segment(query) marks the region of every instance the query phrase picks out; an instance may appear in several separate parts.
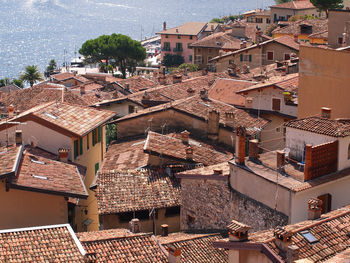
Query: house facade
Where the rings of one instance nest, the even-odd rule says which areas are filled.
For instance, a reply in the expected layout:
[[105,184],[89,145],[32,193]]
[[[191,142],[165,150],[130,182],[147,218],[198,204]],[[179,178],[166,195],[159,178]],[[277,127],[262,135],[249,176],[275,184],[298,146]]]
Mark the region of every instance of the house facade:
[[245,21],[248,23],[258,27],[259,28],[264,32],[266,31],[267,27],[269,27],[271,23],[270,12],[270,10],[266,10],[259,9],[255,10],[252,10],[245,13],[243,13]]
[[329,31],[329,43],[330,47],[335,48],[343,47],[345,46],[349,46],[350,44],[350,25],[348,21],[350,20],[350,11],[348,10],[330,10],[329,13],[328,23]]

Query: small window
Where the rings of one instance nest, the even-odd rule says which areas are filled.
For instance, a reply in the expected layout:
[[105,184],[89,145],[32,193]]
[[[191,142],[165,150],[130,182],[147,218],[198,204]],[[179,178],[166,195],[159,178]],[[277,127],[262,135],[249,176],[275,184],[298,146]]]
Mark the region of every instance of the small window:
[[277,127],[276,130],[277,133],[280,133],[280,127]]
[[195,218],[189,215],[187,217],[187,223],[189,228],[193,228],[194,227],[195,219]]
[[312,234],[308,231],[303,231],[299,233],[308,241],[308,242],[312,244],[318,242],[319,240]]
[[281,101],[280,99],[273,98],[272,101],[272,110],[276,111],[280,111]]
[[193,60],[192,55],[189,55],[189,61],[193,62],[192,61],[192,58]]
[[266,23],[269,24],[271,23],[271,20],[268,18],[266,18]]
[[267,54],[267,60],[272,61],[274,60],[274,52],[272,51],[268,51]]
[[129,114],[134,112],[135,111],[135,107],[133,105],[129,105],[128,108],[128,110]]
[[193,36],[191,34],[190,39],[193,39]]
[[95,166],[95,175],[96,175],[99,169],[99,163],[96,163]]
[[87,137],[86,141],[87,139],[87,151],[89,148],[89,134],[87,134],[86,139]]
[[168,38],[168,35],[165,35],[165,38]]
[[286,60],[290,60],[290,54],[285,54],[284,59]]
[[168,207],[167,209],[166,207],[165,215],[166,217],[171,216],[175,216],[180,214],[180,207]]
[[178,35],[178,39],[181,39],[181,35]]

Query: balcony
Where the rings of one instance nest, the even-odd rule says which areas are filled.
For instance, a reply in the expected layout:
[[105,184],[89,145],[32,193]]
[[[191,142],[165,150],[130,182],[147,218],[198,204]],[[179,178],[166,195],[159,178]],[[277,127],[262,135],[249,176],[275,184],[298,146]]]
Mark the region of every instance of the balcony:
[[173,52],[183,52],[183,48],[181,47],[179,48],[175,48],[174,47]]
[[164,47],[160,50],[165,51],[171,51],[171,48],[169,47]]

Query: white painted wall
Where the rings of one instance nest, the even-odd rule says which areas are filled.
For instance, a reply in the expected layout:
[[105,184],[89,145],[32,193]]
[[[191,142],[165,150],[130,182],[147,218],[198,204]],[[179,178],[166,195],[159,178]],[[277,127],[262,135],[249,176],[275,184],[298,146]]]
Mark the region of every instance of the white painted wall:
[[342,138],[338,138],[339,140],[338,160],[338,170],[341,170],[350,167],[350,159],[348,159],[348,148],[350,144],[350,136]]
[[328,193],[332,195],[331,210],[338,209],[350,203],[350,197],[349,193],[350,185],[350,177],[346,177],[327,183],[323,184],[301,192],[296,193],[292,198],[292,214],[290,219],[292,224],[305,220],[307,220],[308,213],[307,210],[307,201],[311,198],[316,198],[321,195]]
[[[15,142],[15,138],[14,138],[16,130],[22,130],[23,142],[26,145],[31,143],[35,138],[37,142],[37,146],[54,154],[58,154],[58,148],[64,148],[69,149],[69,157],[71,160],[72,146],[72,141],[71,137],[66,136],[59,133],[53,130],[32,121],[28,121],[24,124],[20,124],[12,127],[8,129],[9,139],[10,144]],[[0,139],[1,145],[6,145],[6,130],[0,131]]]
[[288,127],[286,127],[286,147],[290,149],[290,156],[297,159],[297,160],[301,160],[303,157],[305,144],[310,144],[314,146],[329,142],[336,140],[336,138],[334,137],[323,135],[301,130]]
[[139,105],[128,101],[123,101],[123,102],[119,104],[117,103],[112,103],[109,105],[102,105],[101,108],[103,109],[112,111],[117,113],[117,115],[121,117],[129,114],[129,105],[136,107],[137,107],[138,110],[142,110],[144,108]]
[[249,92],[247,96],[245,97],[249,97],[253,98],[252,107],[253,109],[257,109],[266,110],[272,111],[272,98],[276,98],[281,100],[281,108],[279,112],[288,115],[297,117],[298,112],[298,108],[299,107],[295,106],[286,105],[284,99],[283,91],[277,88],[276,88],[270,87],[272,88],[263,88],[260,93],[256,90]]

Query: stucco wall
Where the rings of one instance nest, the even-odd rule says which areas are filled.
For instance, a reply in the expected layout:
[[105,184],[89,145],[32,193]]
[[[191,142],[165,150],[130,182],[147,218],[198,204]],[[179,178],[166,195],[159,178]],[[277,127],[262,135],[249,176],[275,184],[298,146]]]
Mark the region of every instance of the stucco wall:
[[270,121],[260,133],[260,146],[265,150],[263,151],[269,150],[273,150],[282,149],[285,147],[284,136],[283,128],[284,118],[280,116],[272,114],[261,114],[261,117],[265,118],[270,120]]
[[[191,63],[190,59],[189,61],[189,56],[193,54],[193,50],[189,48],[188,49],[188,45],[193,43],[197,40],[197,36],[192,36],[192,39],[190,39],[190,36],[187,36],[181,35],[181,39],[178,39],[178,35],[168,35],[168,38],[164,37],[167,35],[163,34],[161,36],[161,45],[162,49],[163,49],[164,45],[164,42],[169,42],[170,44],[170,50],[172,51],[164,51],[162,50],[161,55],[161,60],[163,60],[164,55],[167,54],[178,54],[184,57],[185,63]],[[183,51],[181,52],[174,52],[173,49],[176,48],[176,43],[182,43]]]
[[202,47],[198,48],[196,47],[194,48],[193,49],[193,63],[195,63],[195,58],[197,55],[201,55],[202,57],[202,63],[197,65],[201,66],[200,67],[200,68],[204,68],[207,66],[208,62],[208,57],[213,58],[219,55],[219,48],[206,48]]
[[270,18],[272,23],[274,22],[274,16],[276,13],[277,19],[280,19],[280,16],[285,18],[285,20],[287,20],[287,16],[296,16],[313,15],[317,17],[320,15],[316,8],[310,9],[300,9],[300,10],[281,8],[277,8],[271,7],[270,10],[271,10],[270,14]]
[[0,181],[0,200],[2,200],[0,222],[0,229],[6,229],[37,226],[57,224],[68,223],[68,211],[67,202],[63,196],[59,196],[13,189],[12,188],[6,193],[4,180]]
[[107,104],[101,105],[101,109],[108,110],[115,112],[116,112],[119,117],[125,116],[125,115],[129,114],[129,106],[132,106],[137,107],[138,110],[140,110],[144,108],[139,105],[128,101],[123,102],[119,103],[110,103],[108,106]]
[[300,64],[299,79],[298,100],[299,104],[298,109],[298,118],[304,118],[309,116],[320,115],[321,111],[321,107],[328,107],[332,109],[331,118],[350,118],[350,109],[349,105],[350,89],[349,90],[350,77],[349,71],[350,65],[350,53],[346,51],[337,51],[329,49],[325,49],[302,46],[300,48]]
[[259,251],[251,250],[229,250],[228,252],[229,254],[229,258],[228,262],[231,263],[269,263],[271,262],[264,254]]
[[[345,33],[345,23],[346,21],[350,21],[350,12],[345,10],[341,11],[329,11],[328,24],[328,41],[329,45],[333,48],[337,48],[342,46],[338,43],[338,39],[339,37],[343,37],[343,33]],[[347,45],[349,45],[350,43],[350,39],[347,40]],[[349,0],[347,3],[349,4]]]

